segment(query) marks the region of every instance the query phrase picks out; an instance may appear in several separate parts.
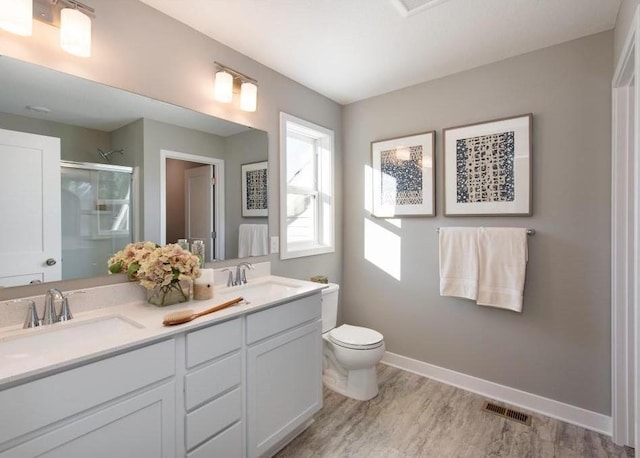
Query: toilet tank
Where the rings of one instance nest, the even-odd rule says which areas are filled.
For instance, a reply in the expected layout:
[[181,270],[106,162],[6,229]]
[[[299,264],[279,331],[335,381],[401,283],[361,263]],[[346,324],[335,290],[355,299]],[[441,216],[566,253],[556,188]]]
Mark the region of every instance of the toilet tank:
[[339,284],[329,283],[329,287],[322,290],[322,332],[324,333],[336,327],[337,321],[337,316],[339,292]]

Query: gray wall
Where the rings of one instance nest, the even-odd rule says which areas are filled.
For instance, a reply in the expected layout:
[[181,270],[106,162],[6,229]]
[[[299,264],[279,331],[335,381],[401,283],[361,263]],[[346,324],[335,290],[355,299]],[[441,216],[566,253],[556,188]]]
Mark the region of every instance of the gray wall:
[[622,0],[619,10],[614,31],[614,65],[616,65],[620,56],[636,10],[640,4],[640,0]]
[[[349,105],[344,108],[344,173],[346,177],[344,199],[344,268],[341,297],[344,322],[376,328],[384,335],[388,351],[608,415],[610,410],[610,89],[612,73],[613,33],[609,31]],[[443,217],[442,128],[521,114],[533,112],[533,217]],[[438,242],[436,227],[449,225],[534,227],[538,233],[529,239],[529,255],[523,313],[519,313],[479,306],[469,300],[439,297]],[[403,218],[398,228],[386,220],[373,218],[364,208],[364,170],[370,163],[370,141],[422,132],[436,129],[436,187],[437,217]],[[396,280],[364,257],[365,221],[401,237],[401,280]],[[394,254],[382,243],[377,248],[386,259]]]
[[[268,133],[270,163],[278,170],[279,112],[284,111],[334,130],[336,134],[336,164],[342,162],[342,109],[340,105],[149,7],[135,0],[92,0],[91,6],[96,9],[96,18],[92,24],[92,57],[83,59],[68,55],[59,48],[58,29],[35,20],[32,37],[20,37],[0,30],[0,54],[65,72],[263,130]],[[255,78],[259,82],[258,107],[256,113],[247,113],[240,110],[237,101],[229,105],[216,102],[213,98],[214,59]],[[335,253],[280,262],[278,255],[270,256],[273,273],[299,278],[306,278],[317,273],[323,273],[338,281],[341,277],[341,243],[339,230]],[[278,193],[272,193],[269,202],[270,214],[268,219],[271,233],[278,233],[279,211]],[[158,234],[159,217],[152,219],[151,228],[145,227],[145,236],[152,238]],[[158,186],[148,185],[145,179],[144,190],[145,200],[158,194],[152,194]],[[342,187],[342,175],[339,169],[336,175],[336,193],[340,196]],[[342,223],[342,202],[338,201],[336,211],[338,229]],[[278,189],[278,174],[271,174],[269,189]],[[11,292],[0,294],[0,300],[6,296],[23,294],[21,288]],[[145,174],[151,170],[145,157]],[[29,292],[42,291],[43,287],[30,289]],[[79,282],[84,287],[96,282]]]

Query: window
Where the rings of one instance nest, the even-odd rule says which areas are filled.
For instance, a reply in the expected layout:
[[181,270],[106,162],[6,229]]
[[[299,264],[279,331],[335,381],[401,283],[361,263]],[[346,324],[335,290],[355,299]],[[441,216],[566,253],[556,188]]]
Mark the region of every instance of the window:
[[333,159],[334,137],[333,131],[281,112],[280,120],[281,207],[280,216],[281,259],[285,259],[334,252],[334,232]]

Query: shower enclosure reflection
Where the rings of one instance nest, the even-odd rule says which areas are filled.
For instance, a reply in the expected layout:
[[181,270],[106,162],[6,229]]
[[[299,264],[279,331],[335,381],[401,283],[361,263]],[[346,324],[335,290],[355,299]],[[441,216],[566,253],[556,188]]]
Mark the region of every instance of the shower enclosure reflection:
[[133,241],[133,217],[132,204],[134,197],[133,167],[61,161],[61,224],[62,246],[62,280],[89,276],[95,276],[104,274],[106,259],[129,243]]

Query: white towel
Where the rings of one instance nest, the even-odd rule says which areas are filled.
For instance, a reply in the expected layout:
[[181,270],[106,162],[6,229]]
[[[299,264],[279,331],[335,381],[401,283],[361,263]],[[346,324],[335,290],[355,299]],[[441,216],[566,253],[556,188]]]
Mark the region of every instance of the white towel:
[[475,300],[477,298],[478,270],[477,229],[461,227],[442,227],[439,232],[439,259],[440,281],[440,295],[445,296],[456,296]]
[[527,256],[527,236],[525,228],[478,228],[478,281],[477,304],[503,308],[515,311],[521,312],[525,279]]
[[261,256],[269,254],[268,247],[269,247],[268,238],[268,224],[239,224],[238,247],[238,257],[240,258],[252,256]]

